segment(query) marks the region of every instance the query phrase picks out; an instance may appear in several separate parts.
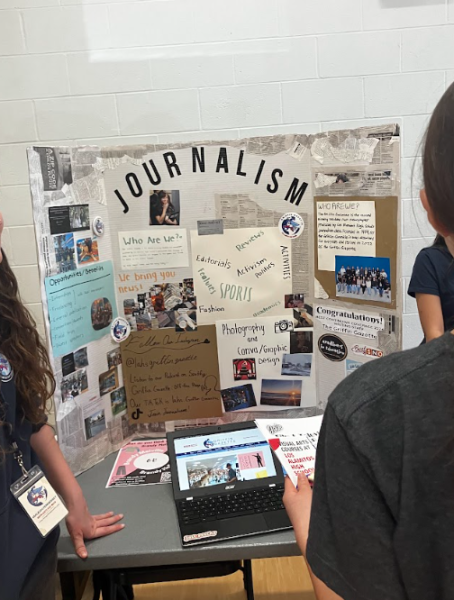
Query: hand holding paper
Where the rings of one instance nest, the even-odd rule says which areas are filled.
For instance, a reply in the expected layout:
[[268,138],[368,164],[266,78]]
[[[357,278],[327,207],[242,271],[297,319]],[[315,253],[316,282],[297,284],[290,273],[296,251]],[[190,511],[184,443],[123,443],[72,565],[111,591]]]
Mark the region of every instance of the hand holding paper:
[[315,455],[319,432],[323,416],[319,416],[299,419],[285,419],[277,420],[260,419],[255,421],[257,426],[265,437],[295,487],[297,486],[298,474],[303,473],[307,476],[312,475],[315,467]]

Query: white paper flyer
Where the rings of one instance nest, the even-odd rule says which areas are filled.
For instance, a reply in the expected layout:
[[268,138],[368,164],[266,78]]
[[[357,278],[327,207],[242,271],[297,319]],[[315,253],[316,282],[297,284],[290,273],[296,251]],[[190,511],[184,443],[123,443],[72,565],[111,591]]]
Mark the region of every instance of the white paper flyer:
[[317,442],[323,416],[318,416],[299,419],[257,419],[255,423],[267,441],[296,488],[298,474],[303,472],[307,475],[314,473]]

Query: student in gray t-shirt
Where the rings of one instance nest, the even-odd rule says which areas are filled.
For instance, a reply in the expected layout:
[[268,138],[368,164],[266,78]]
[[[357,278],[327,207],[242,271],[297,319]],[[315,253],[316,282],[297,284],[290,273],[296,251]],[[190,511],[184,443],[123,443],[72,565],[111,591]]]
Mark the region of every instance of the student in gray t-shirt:
[[[413,350],[389,356],[363,366],[339,385],[330,398],[325,414],[318,444],[313,495],[305,476],[299,479],[298,492],[287,479],[284,502],[295,529],[296,538],[309,566],[318,600],[452,600],[454,596],[454,332],[448,331],[445,335]],[[421,191],[421,198],[431,224],[445,239],[449,251],[454,256],[454,83],[448,89],[437,106],[429,124],[423,158],[425,189]]]

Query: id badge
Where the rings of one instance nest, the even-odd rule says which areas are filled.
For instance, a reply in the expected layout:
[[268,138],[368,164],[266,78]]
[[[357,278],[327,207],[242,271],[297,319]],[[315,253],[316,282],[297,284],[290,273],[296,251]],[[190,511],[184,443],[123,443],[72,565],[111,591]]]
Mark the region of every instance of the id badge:
[[10,488],[12,494],[20,504],[34,524],[42,536],[45,537],[67,516],[68,512],[58,495],[50,484],[39,466],[34,466],[27,475],[22,477],[14,483]]

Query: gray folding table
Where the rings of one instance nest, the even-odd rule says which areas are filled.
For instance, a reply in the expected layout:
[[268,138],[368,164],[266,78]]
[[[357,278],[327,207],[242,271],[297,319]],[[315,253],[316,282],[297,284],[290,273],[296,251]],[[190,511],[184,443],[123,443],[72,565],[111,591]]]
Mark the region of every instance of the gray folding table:
[[[116,457],[112,454],[102,462],[83,474],[78,479],[93,514],[111,511],[124,514],[125,529],[111,536],[86,543],[89,556],[84,562],[75,555],[70,538],[64,526],[58,548],[58,568],[62,585],[63,600],[75,600],[77,583],[83,572],[91,571],[99,573],[108,571],[111,575],[111,583],[129,587],[133,584],[227,575],[241,569],[244,574],[244,582],[248,600],[253,599],[251,560],[256,559],[300,555],[299,550],[292,531],[235,539],[227,542],[203,545],[185,549],[181,547],[176,510],[170,484],[122,488],[104,488]],[[104,597],[108,595],[104,589]]]

